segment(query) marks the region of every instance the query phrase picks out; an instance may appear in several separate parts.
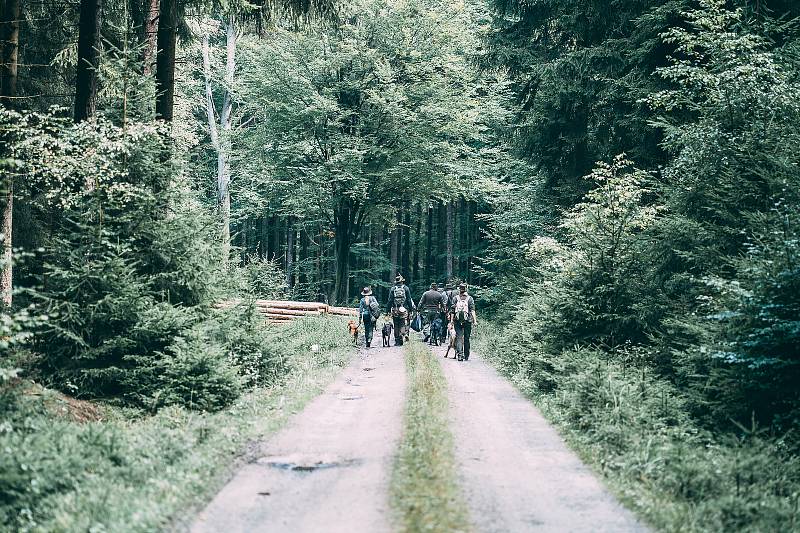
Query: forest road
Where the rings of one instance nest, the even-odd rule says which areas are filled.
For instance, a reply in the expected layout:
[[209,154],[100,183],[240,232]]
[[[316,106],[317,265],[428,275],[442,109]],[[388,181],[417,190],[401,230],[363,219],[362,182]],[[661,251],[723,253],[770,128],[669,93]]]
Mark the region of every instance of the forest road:
[[405,394],[405,376],[404,353],[400,348],[373,348],[363,350],[327,390],[295,416],[283,430],[259,445],[258,459],[240,469],[195,520],[190,529],[193,533],[280,532],[382,532],[392,530],[388,495],[393,457],[401,435]]
[[650,531],[615,500],[595,476],[566,445],[563,440],[537,409],[478,355],[472,353],[467,363],[443,358],[445,346],[432,350],[441,362],[448,383],[451,429],[455,442],[460,482],[474,528],[478,532],[629,532]]

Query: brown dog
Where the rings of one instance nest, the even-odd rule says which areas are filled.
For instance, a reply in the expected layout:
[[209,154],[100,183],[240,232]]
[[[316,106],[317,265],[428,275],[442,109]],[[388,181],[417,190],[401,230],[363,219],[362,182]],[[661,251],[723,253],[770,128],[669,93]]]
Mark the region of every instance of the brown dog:
[[359,324],[352,320],[348,321],[348,329],[349,333],[353,338],[354,344],[358,343],[359,328]]
[[448,345],[446,352],[444,357],[447,358],[450,350],[453,349],[454,353],[454,358],[456,357],[455,353],[456,335],[455,329],[453,324],[451,321],[447,326],[447,339],[446,341]]

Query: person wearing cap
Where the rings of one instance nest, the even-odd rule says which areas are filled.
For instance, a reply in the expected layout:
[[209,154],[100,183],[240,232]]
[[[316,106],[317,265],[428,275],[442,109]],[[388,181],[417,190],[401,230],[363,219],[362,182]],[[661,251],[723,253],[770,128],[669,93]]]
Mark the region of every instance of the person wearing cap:
[[[361,298],[359,304],[359,322],[364,324],[365,340],[366,347],[369,348],[372,340],[377,318],[375,314],[380,315],[380,309],[376,298],[374,297],[370,287],[364,287],[361,293]],[[377,308],[377,314],[375,311]]]
[[467,285],[464,283],[460,283],[458,293],[452,303],[451,314],[456,334],[456,352],[457,360],[462,361],[468,361],[470,353],[470,340],[472,327],[477,324],[474,299],[467,291]]
[[417,310],[411,295],[410,290],[404,283],[405,279],[399,273],[395,279],[395,285],[389,289],[389,296],[386,308],[386,312],[391,315],[394,327],[395,343],[396,346],[402,346],[407,325],[410,315],[409,310]]
[[424,323],[423,329],[424,341],[427,342],[430,337],[430,331],[432,322],[436,319],[440,312],[442,307],[442,299],[441,294],[437,289],[437,283],[431,283],[429,291],[424,292],[418,304],[418,308],[422,311]]

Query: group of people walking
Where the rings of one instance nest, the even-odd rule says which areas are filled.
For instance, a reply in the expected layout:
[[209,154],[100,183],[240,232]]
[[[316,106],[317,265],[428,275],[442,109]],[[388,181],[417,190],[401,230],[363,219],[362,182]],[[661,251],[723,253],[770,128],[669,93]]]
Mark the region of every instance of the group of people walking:
[[[443,335],[443,331],[447,324],[452,324],[455,332],[455,350],[457,359],[467,361],[470,355],[470,339],[473,326],[477,323],[474,298],[469,294],[467,284],[462,282],[455,288],[452,281],[448,281],[441,291],[436,283],[431,283],[429,290],[424,292],[418,303],[415,303],[402,275],[397,275],[394,285],[390,288],[387,302],[384,309],[387,316],[392,318],[395,346],[402,346],[407,336],[412,317],[417,314],[421,317],[424,340],[427,342],[432,334]],[[366,346],[370,348],[380,312],[380,306],[370,287],[364,287],[359,304],[359,321],[364,324]],[[440,331],[432,331],[438,324]]]

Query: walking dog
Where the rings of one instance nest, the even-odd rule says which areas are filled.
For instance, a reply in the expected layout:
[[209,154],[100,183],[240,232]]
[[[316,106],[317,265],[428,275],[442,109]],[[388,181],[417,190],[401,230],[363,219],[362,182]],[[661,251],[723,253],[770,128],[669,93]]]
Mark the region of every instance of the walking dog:
[[352,320],[348,321],[348,329],[349,333],[353,338],[354,345],[358,343],[359,328],[359,324]]
[[383,325],[382,330],[382,347],[389,347],[390,338],[393,330],[393,324],[388,322]]
[[447,326],[447,336],[446,341],[448,346],[444,357],[447,358],[450,350],[452,349],[454,352],[454,359],[456,356],[456,334],[454,326],[451,321]]

